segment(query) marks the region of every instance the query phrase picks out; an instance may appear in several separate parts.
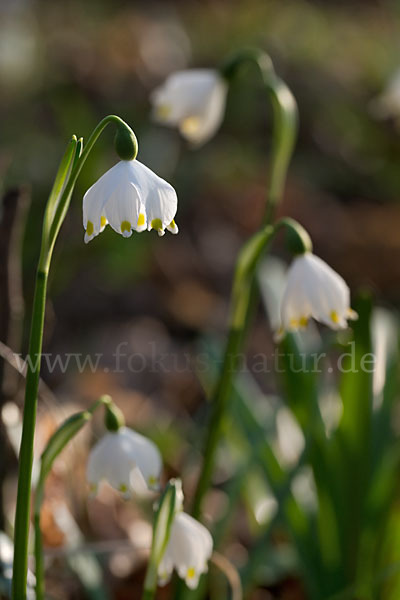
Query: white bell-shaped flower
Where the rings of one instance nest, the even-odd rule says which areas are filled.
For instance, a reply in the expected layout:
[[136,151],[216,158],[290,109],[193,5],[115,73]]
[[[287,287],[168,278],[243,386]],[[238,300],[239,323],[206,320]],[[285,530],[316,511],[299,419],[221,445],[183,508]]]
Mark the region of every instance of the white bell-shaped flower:
[[164,585],[168,582],[172,574],[173,569],[175,568],[180,578],[184,579],[188,587],[192,589],[196,588],[198,584],[200,576],[208,570],[208,561],[211,557],[213,546],[212,536],[205,527],[191,516],[183,512],[177,512],[175,516],[171,529],[170,537],[163,557],[158,568],[159,584]]
[[87,467],[87,478],[92,492],[95,494],[101,481],[106,481],[114,488],[119,491],[126,497],[130,497],[133,492],[144,495],[153,489],[158,489],[162,465],[161,455],[157,447],[152,441],[138,433],[126,427],[121,427],[115,432],[107,432],[91,451],[89,457]]
[[177,209],[177,196],[173,187],[140,162],[136,160],[127,161],[122,160],[103,175],[86,193],[83,200],[83,223],[85,230],[85,242],[87,243],[104,230],[106,225],[110,224],[113,229],[125,237],[131,237],[133,230],[138,231],[156,229],[159,235],[164,235],[166,229],[173,233],[178,233],[178,228],[174,220]]
[[216,132],[220,126],[224,117],[228,86],[225,80],[218,71],[211,69],[194,69],[176,72],[170,75],[164,83],[153,91],[151,98],[154,108],[153,113],[154,119],[163,124],[174,127],[178,127],[183,137],[195,145],[201,145],[210,139]]
[[297,330],[305,327],[309,319],[312,318],[327,325],[333,329],[347,328],[347,319],[357,319],[357,314],[350,307],[350,290],[343,278],[339,275],[325,262],[310,252],[306,252],[293,260],[288,272],[287,281],[281,304],[281,317],[283,329],[289,331]]

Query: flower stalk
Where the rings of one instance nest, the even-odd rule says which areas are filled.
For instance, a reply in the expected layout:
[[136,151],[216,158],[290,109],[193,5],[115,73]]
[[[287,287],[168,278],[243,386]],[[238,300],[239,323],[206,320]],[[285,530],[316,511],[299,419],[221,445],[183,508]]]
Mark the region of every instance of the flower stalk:
[[276,209],[282,198],[287,170],[294,146],[297,129],[297,108],[295,100],[289,88],[276,74],[269,56],[260,50],[247,50],[239,53],[225,62],[221,69],[222,74],[228,81],[234,77],[241,66],[248,62],[255,64],[261,74],[263,86],[271,101],[273,109],[273,139],[266,209],[262,229],[249,240],[240,253],[237,261],[232,291],[228,338],[225,348],[220,374],[211,399],[212,409],[205,446],[203,464],[195,494],[192,513],[195,518],[200,518],[203,499],[210,485],[219,438],[232,387],[233,379],[237,370],[239,357],[245,341],[247,325],[251,311],[257,266],[272,236],[277,229],[272,226],[275,218]]
[[276,209],[282,198],[288,166],[292,155],[297,132],[298,113],[295,98],[286,83],[277,76],[270,58],[264,51],[256,48],[250,48],[241,51],[226,60],[221,67],[221,73],[228,81],[235,77],[242,66],[247,63],[255,65],[261,76],[263,87],[267,94],[272,105],[273,113],[273,121],[272,142],[267,200],[263,223],[264,225],[271,224],[274,220]]
[[12,600],[24,600],[26,596],[28,557],[28,546],[30,515],[31,479],[38,390],[40,371],[48,272],[56,239],[69,207],[70,200],[79,174],[97,139],[109,123],[114,123],[119,130],[126,129],[129,136],[124,134],[126,147],[126,138],[130,136],[132,156],[134,158],[137,152],[137,144],[135,136],[127,124],[114,114],[106,117],[96,126],[84,149],[83,142],[73,137],[62,159],[46,208],[43,224],[41,249],[36,277],[28,355],[22,437],[20,450],[18,484],[15,524]]

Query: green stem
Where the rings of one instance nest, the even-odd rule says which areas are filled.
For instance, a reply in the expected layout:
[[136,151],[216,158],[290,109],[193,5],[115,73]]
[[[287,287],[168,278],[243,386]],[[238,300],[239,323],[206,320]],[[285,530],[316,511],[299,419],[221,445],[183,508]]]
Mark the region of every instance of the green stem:
[[157,587],[157,576],[158,578],[157,569],[150,563],[146,573],[146,577],[143,591],[142,596],[142,600],[152,600],[155,595]]
[[236,370],[239,359],[239,352],[242,344],[243,334],[243,328],[230,328],[224,355],[221,373],[213,396],[211,400],[212,404],[212,412],[208,428],[202,470],[198,482],[192,512],[193,516],[196,518],[200,517],[202,501],[210,483],[214,466],[214,457],[221,431],[223,420],[223,416],[230,396],[232,376]]
[[14,543],[13,584],[13,600],[22,600],[26,598],[26,594],[28,559],[28,545],[30,513],[31,476],[33,459],[33,449],[40,368],[40,357],[42,346],[47,280],[47,272],[38,270],[36,277],[36,285],[34,298],[29,350],[26,381],[25,401],[22,436],[20,449],[18,487],[16,509]]
[[192,513],[195,518],[200,518],[202,501],[210,483],[214,466],[215,454],[220,436],[225,412],[229,402],[233,380],[241,357],[240,353],[244,341],[248,311],[251,295],[252,285],[259,262],[267,246],[276,230],[271,226],[267,226],[257,233],[245,244],[240,253],[237,262],[232,291],[232,303],[228,338],[224,354],[221,372],[213,395],[211,400],[212,410],[205,446],[203,465],[195,495]]
[[[78,153],[72,163],[71,173],[66,175],[66,184],[59,197],[55,198],[51,196],[45,214],[42,235],[41,249],[35,287],[27,369],[22,437],[20,451],[17,500],[16,506],[12,600],[25,600],[26,592],[28,557],[32,463],[37,404],[37,396],[40,372],[47,281],[53,249],[59,231],[68,209],[71,197],[76,181],[85,162],[96,141],[104,129],[109,123],[113,122],[120,128],[130,129],[120,118],[114,115],[110,115],[102,120],[97,126],[90,137],[81,155],[82,140],[79,141]],[[51,210],[47,210],[51,202]]]
[[[260,250],[256,244],[247,244],[239,255],[232,292],[232,309],[227,342],[223,358],[222,367],[212,399],[212,411],[206,439],[203,464],[195,494],[192,513],[195,518],[200,518],[203,498],[210,485],[215,461],[215,455],[225,412],[229,403],[233,379],[237,369],[246,334],[246,326],[251,308],[257,264],[274,231],[270,226],[274,220],[276,209],[282,198],[287,169],[293,150],[297,127],[297,107],[293,96],[286,84],[275,74],[270,58],[264,52],[257,50],[247,50],[236,55],[222,66],[221,72],[228,80],[232,78],[243,63],[249,62],[255,64],[261,73],[263,84],[271,99],[273,108],[273,140],[268,191],[268,200],[264,220],[264,229],[251,240],[264,233]],[[246,277],[241,276],[242,269],[247,270]],[[249,260],[252,266],[248,268]]]
[[43,600],[45,595],[44,576],[43,544],[40,526],[40,511],[35,513],[34,517],[35,539],[34,549],[35,555],[35,567],[36,585],[35,589],[36,593],[36,600]]

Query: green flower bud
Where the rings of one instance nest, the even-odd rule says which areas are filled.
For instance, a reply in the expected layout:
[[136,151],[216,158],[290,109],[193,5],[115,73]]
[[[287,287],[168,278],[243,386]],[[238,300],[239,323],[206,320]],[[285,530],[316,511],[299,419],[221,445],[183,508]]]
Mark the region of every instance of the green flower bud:
[[115,432],[125,425],[125,421],[124,416],[121,410],[114,404],[110,403],[105,406],[105,426],[109,432],[110,431]]
[[126,123],[122,122],[118,126],[114,141],[116,151],[119,157],[123,160],[129,161],[135,159],[137,155],[138,151],[138,145],[136,137],[134,133],[130,127]]

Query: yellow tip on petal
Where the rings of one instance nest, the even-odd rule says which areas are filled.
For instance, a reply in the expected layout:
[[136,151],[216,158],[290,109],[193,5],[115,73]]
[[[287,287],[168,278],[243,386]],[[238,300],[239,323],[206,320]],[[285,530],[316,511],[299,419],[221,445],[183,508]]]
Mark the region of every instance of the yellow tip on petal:
[[89,236],[93,235],[94,230],[94,226],[92,222],[90,221],[87,222],[86,232],[88,236]]
[[291,318],[290,321],[290,327],[293,328],[298,328],[299,326],[299,320],[295,319],[296,318]]
[[151,221],[151,227],[156,230],[162,230],[162,223],[161,219],[157,218]]
[[106,217],[102,216],[101,217],[100,222],[101,228],[103,228],[107,225],[107,221]]
[[201,122],[201,121],[198,117],[192,116],[188,117],[181,122],[180,127],[182,133],[190,136],[191,135],[197,133],[199,129]]
[[121,224],[121,233],[124,233],[125,231],[130,232],[131,228],[131,225],[129,221],[123,221]]
[[330,314],[330,317],[333,322],[333,323],[338,324],[340,321],[339,315],[338,315],[337,311],[333,310],[332,310]]
[[145,223],[145,215],[142,213],[140,213],[138,218],[137,225],[139,227],[143,226]]
[[300,327],[305,328],[307,326],[308,322],[308,318],[304,316],[303,316],[299,319],[299,323]]
[[148,485],[151,487],[155,487],[158,483],[158,478],[157,478],[154,476],[149,476],[148,481]]
[[187,578],[189,579],[193,579],[195,577],[196,573],[195,568],[193,567],[189,567],[187,571]]
[[127,485],[122,483],[123,484],[120,484],[119,488],[118,488],[120,492],[125,493],[129,490],[128,489]]

